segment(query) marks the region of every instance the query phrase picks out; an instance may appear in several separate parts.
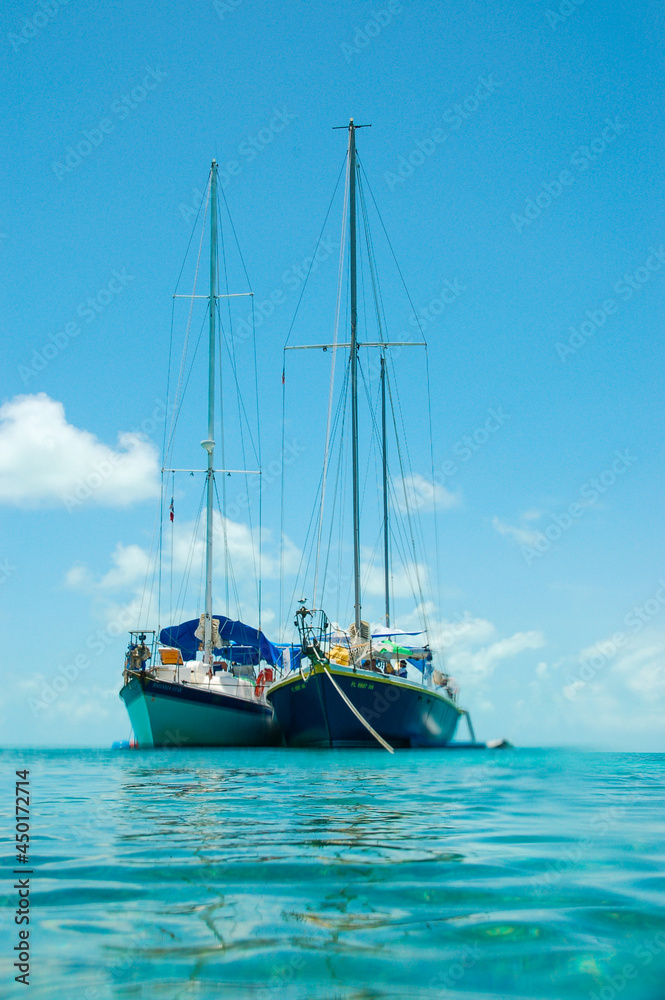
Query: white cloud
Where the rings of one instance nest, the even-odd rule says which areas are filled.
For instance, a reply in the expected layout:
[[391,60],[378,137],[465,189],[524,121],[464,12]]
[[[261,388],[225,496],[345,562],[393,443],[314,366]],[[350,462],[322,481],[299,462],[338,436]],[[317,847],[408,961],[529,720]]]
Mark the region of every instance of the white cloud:
[[428,618],[430,646],[443,652],[447,669],[456,675],[463,684],[479,685],[491,677],[498,665],[504,661],[511,661],[526,650],[539,648],[545,645],[545,638],[540,631],[518,632],[508,637],[498,637],[496,626],[484,619],[474,617],[468,613],[455,620],[433,620],[433,605],[426,604],[400,624],[406,629],[422,627],[423,618]]
[[620,745],[626,749],[663,748],[663,715],[665,711],[665,633],[653,628],[638,634],[628,636],[618,645],[613,640],[616,636],[601,640],[554,664],[549,672],[536,670],[536,675],[529,685],[531,691],[530,708],[534,725],[542,726],[546,711],[551,742],[594,742],[599,746]]
[[119,433],[116,449],[104,444],[91,433],[67,423],[63,404],[41,393],[15,397],[0,407],[0,503],[29,508],[62,504],[70,511],[85,503],[122,507],[159,495],[159,466],[156,449],[151,443],[134,433]]
[[[428,579],[428,570],[426,566],[420,563],[409,562],[405,564],[395,565],[395,572],[391,571],[390,590],[393,598],[405,597],[409,598],[418,593],[419,588],[425,585]],[[367,597],[383,597],[385,593],[385,576],[383,566],[375,564],[361,563],[361,570],[362,592]],[[349,586],[352,579],[349,571]]]
[[417,510],[428,512],[436,509],[448,509],[461,504],[461,493],[450,491],[443,486],[430,480],[418,473],[414,473],[403,478],[393,479],[392,485],[393,501],[397,509],[402,513],[413,512]]
[[498,639],[478,649],[472,648],[473,640],[468,636],[453,642],[448,648],[447,659],[451,670],[462,675],[468,682],[477,684],[485,682],[494,672],[497,666],[504,661],[511,661],[524,651],[537,649],[545,645],[545,638],[540,631],[529,631],[527,632],[518,632],[511,636]]
[[[253,530],[246,524],[222,517],[218,511],[213,511],[214,570],[223,574],[226,564],[225,553],[227,549],[231,566],[235,574],[253,575],[260,567],[262,576],[266,578],[278,578],[280,569],[280,557],[275,544],[271,545],[271,532],[263,530],[263,545],[259,543],[258,528]],[[205,556],[205,544],[202,523],[198,535],[194,539],[194,523],[190,521],[180,521],[176,518],[173,527],[172,565],[175,573],[182,573],[189,565],[202,566]],[[284,572],[288,574],[296,570],[300,559],[300,551],[288,537],[283,538],[283,556]]]
[[[155,556],[138,545],[118,543],[111,555],[111,566],[104,574],[95,577],[86,566],[76,563],[66,574],[65,583],[72,588],[86,593],[91,597],[94,616],[116,635],[119,628],[153,628],[158,606],[156,587]],[[259,569],[258,531],[251,532],[247,525],[221,518],[218,512],[213,513],[213,523],[215,547],[213,593],[217,609],[233,618],[236,613],[244,620],[251,621],[258,615],[254,568]],[[176,518],[173,527],[173,544],[166,542],[162,560],[163,600],[170,592],[178,605],[182,620],[196,617],[201,611],[205,547],[200,523],[198,535],[194,537],[194,521],[180,521]],[[264,580],[279,577],[279,553],[265,530],[261,567]],[[234,589],[231,606],[224,610],[220,601],[226,591],[225,572],[224,540],[225,534],[229,552],[229,569],[238,591],[238,608]],[[284,570],[288,575],[298,564],[300,553],[289,539],[284,538]],[[262,608],[262,617],[266,623],[274,620],[274,613]],[[189,581],[182,590],[181,585],[184,578]]]
[[112,567],[103,577],[95,581],[87,568],[80,564],[76,564],[70,568],[65,577],[65,584],[73,589],[103,592],[132,587],[144,582],[149,566],[149,558],[147,552],[139,546],[134,544],[126,546],[119,542],[111,555]]
[[[543,537],[541,533],[525,526],[513,526],[501,521],[496,515],[492,520],[492,525],[497,532],[503,536],[507,536],[511,538],[520,545],[532,547]],[[540,515],[534,511],[530,511],[521,517],[523,521],[536,520]]]

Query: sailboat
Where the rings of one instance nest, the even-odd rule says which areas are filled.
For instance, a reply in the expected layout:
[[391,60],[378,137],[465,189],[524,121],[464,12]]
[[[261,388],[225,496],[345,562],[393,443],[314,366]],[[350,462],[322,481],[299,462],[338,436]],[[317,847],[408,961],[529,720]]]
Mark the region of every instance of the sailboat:
[[[327,349],[348,348],[351,407],[351,454],[352,476],[354,619],[347,631],[334,630],[323,608],[308,608],[304,600],[294,616],[303,655],[299,666],[268,687],[267,700],[273,704],[287,746],[318,747],[383,747],[392,753],[395,748],[451,746],[459,720],[466,716],[472,743],[476,745],[469,714],[458,704],[456,687],[444,671],[435,669],[428,643],[390,628],[388,569],[388,500],[385,419],[385,348],[398,345],[383,341],[361,344],[357,335],[356,159],[355,130],[353,119],[349,123],[348,157],[350,344],[315,345]],[[360,347],[377,347],[381,352],[383,506],[386,598],[386,627],[372,631],[361,615],[360,481],[359,467],[358,352]]]
[[205,566],[205,588],[204,609],[199,618],[154,631],[132,631],[125,659],[122,687],[119,694],[127,709],[138,747],[259,746],[280,744],[281,736],[272,706],[266,700],[265,689],[282,665],[282,650],[268,640],[261,630],[220,614],[213,615],[213,500],[215,492],[215,473],[227,473],[231,470],[215,468],[215,367],[217,299],[228,297],[217,294],[218,233],[217,228],[217,162],[212,162],[209,185],[211,214],[208,361],[207,437],[201,444],[207,456],[206,469],[194,470],[163,469],[163,473],[182,471],[204,473],[206,481]]

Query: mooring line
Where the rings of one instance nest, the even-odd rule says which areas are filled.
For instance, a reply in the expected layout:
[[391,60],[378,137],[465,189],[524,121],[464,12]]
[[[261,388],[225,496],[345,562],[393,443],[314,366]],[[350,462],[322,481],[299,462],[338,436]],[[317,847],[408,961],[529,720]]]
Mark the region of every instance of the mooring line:
[[393,754],[394,750],[371,726],[363,717],[350,700],[341,689],[336,682],[325,664],[322,664],[324,670],[336,690],[343,700],[362,724],[379,743],[389,752]]

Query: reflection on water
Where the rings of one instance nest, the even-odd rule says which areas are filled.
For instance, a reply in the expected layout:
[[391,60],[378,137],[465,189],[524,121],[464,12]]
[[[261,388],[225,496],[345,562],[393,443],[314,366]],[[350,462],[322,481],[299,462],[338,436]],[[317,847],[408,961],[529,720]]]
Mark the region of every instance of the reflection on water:
[[[32,996],[55,998],[290,998],[297,999],[589,997],[661,1000],[665,995],[664,761],[660,756],[522,751],[471,752],[403,751],[393,757],[372,751],[291,751],[266,749],[132,752],[34,751],[3,754],[5,773],[26,765],[31,772],[33,847]],[[3,978],[12,981],[10,948],[4,948]]]

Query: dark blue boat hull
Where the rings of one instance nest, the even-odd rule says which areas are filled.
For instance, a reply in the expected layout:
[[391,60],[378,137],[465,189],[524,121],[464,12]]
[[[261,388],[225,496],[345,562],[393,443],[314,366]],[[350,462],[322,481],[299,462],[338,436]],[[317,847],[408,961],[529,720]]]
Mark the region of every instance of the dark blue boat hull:
[[[336,683],[371,727],[393,747],[439,747],[447,745],[453,738],[462,710],[447,697],[431,689],[388,676],[362,671],[355,672],[332,666],[329,670]],[[309,675],[297,673],[273,685],[267,693],[268,701],[272,703],[287,746],[296,747],[378,747],[378,742],[346,704],[321,666],[316,664]]]

